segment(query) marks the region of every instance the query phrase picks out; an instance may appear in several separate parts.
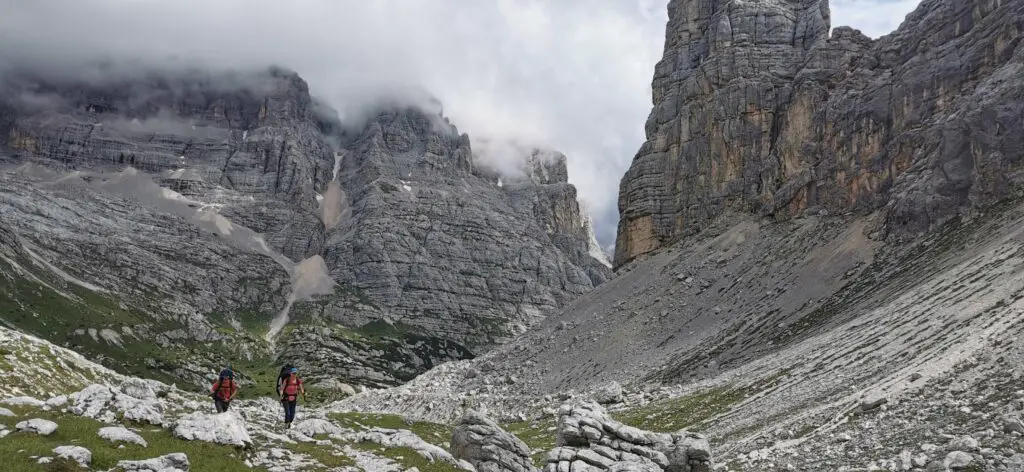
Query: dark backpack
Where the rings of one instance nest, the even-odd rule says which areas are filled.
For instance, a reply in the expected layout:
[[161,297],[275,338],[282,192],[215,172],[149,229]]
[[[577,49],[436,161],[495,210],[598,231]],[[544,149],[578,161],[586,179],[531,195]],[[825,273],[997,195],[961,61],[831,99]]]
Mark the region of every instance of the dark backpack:
[[281,368],[277,382],[277,390],[279,391],[283,388],[284,384],[289,376],[289,371],[294,367],[290,364],[286,364]]

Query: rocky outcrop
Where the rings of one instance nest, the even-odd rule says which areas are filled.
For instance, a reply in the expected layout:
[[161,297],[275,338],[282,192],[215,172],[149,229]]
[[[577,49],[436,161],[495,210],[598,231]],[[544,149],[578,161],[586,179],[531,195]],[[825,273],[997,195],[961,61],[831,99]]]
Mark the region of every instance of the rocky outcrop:
[[[547,453],[543,470],[547,472],[571,471],[598,472],[709,472],[713,467],[710,446],[705,437],[684,431],[672,434],[651,432],[624,425],[610,418],[605,410],[595,403],[564,404],[558,411],[556,447]],[[478,412],[472,411],[464,416],[453,433],[451,443],[453,456],[465,460],[482,472],[524,472],[537,471],[532,462],[529,448],[520,440],[507,432]]]
[[630,471],[710,472],[713,468],[710,446],[705,437],[684,431],[676,433],[655,433],[624,425],[610,418],[602,407],[593,403],[565,404],[558,411],[557,447],[548,453],[544,472],[555,472],[563,470]]
[[646,125],[647,138],[620,184],[620,219],[615,258],[617,266],[700,230],[725,210],[753,212],[781,219],[808,213],[886,210],[879,234],[899,237],[918,234],[972,207],[1013,195],[1022,182],[1018,169],[1024,137],[1013,131],[1024,125],[1024,84],[1011,78],[1024,73],[1024,54],[1020,45],[1024,1],[926,0],[895,33],[873,41],[851,28],[836,28],[829,37],[828,0],[749,1],[717,0],[672,0],[670,5],[664,56],[656,67],[653,89],[654,106]]
[[259,198],[257,205],[229,205],[223,214],[260,233],[266,233],[271,244],[294,261],[318,251],[322,236],[317,224],[300,224],[316,220],[316,189],[326,187],[334,162],[334,153],[320,130],[321,125],[306,83],[296,73],[277,69],[242,74],[170,71],[135,72],[97,69],[98,78],[68,78],[29,71],[9,71],[0,78],[0,91],[14,117],[6,119],[8,128],[1,130],[14,157],[43,158],[48,165],[76,169],[119,170],[127,166],[162,177],[167,186],[193,192],[204,186],[226,188]]
[[515,436],[504,431],[495,423],[478,412],[469,412],[460,422],[453,432],[451,440],[451,450],[454,457],[471,463],[478,472],[537,472],[531,460],[529,447]]
[[335,280],[359,289],[399,323],[416,332],[439,333],[478,352],[507,339],[607,279],[611,272],[588,253],[586,235],[574,188],[566,182],[565,156],[536,152],[522,157],[524,166],[532,172],[503,180],[487,168],[475,168],[469,138],[439,116],[413,109],[380,112],[344,140],[344,157],[340,164],[339,180],[351,200],[352,219],[328,234],[325,257]]

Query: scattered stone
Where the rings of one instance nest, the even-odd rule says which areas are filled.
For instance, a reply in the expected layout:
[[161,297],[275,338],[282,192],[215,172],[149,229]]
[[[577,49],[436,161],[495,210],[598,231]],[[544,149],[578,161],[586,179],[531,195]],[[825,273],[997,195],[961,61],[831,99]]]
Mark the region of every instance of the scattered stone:
[[962,436],[954,438],[949,444],[948,449],[956,451],[961,451],[978,452],[980,449],[980,445],[977,439],[970,436]]
[[864,398],[861,402],[860,407],[861,411],[870,411],[879,407],[887,403],[888,399],[884,396],[880,395],[874,395]]
[[98,436],[112,442],[124,442],[137,444],[145,447],[149,446],[143,437],[136,433],[123,427],[117,426],[119,427],[104,427],[99,429]]
[[952,470],[963,470],[970,466],[973,462],[973,457],[968,453],[960,451],[953,451],[947,455],[943,463],[946,467]]
[[1024,421],[1022,421],[1020,417],[1016,416],[1007,416],[1003,418],[1003,431],[1008,434],[1015,433],[1024,434]]
[[10,410],[2,407],[0,407],[0,416],[9,417],[13,417],[18,416]]
[[54,433],[58,428],[57,424],[48,420],[35,418],[17,423],[15,427],[18,431],[38,434],[44,436],[48,436]]
[[83,467],[88,467],[91,462],[92,454],[88,449],[78,446],[58,446],[52,451],[57,457],[74,461]]

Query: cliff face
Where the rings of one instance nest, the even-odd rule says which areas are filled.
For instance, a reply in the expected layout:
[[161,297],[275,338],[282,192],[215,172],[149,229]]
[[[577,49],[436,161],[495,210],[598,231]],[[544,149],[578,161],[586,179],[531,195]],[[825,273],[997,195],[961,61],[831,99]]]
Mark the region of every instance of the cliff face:
[[610,270],[588,254],[586,233],[573,186],[568,184],[564,155],[537,151],[521,157],[522,174],[501,176],[488,169],[475,166],[469,139],[440,117],[411,109],[380,112],[364,127],[344,139],[338,179],[352,201],[352,221],[330,233],[325,257],[336,279],[364,291],[403,324],[430,332],[443,332],[449,337],[478,350],[505,340],[542,318],[546,312],[564,305],[610,277]]
[[916,235],[968,208],[1011,195],[1022,182],[1018,167],[1024,150],[1024,137],[1019,131],[1024,123],[1024,83],[1015,79],[1024,69],[1019,33],[1024,26],[1024,2],[1013,0],[925,0],[895,33],[874,41],[849,28],[837,28],[829,38],[829,8],[825,0],[672,0],[670,4],[664,56],[656,67],[653,89],[654,106],[646,125],[647,138],[620,184],[620,220],[615,259],[617,266],[704,228],[713,217],[728,209],[786,219],[812,210],[833,212],[886,210],[880,233],[894,237]]
[[[12,255],[0,258],[0,296],[17,301],[0,321],[129,365],[147,365],[177,378],[193,378],[178,371],[180,364],[203,370],[203,356],[257,359],[274,356],[301,364],[332,359],[321,375],[374,386],[400,383],[439,363],[486,351],[611,277],[611,270],[588,253],[589,230],[567,177],[565,156],[552,152],[524,152],[515,165],[517,172],[499,172],[477,166],[469,140],[438,114],[388,105],[362,123],[341,123],[333,110],[313,99],[305,82],[295,73],[275,69],[254,73],[108,71],[101,68],[72,78],[22,70],[0,70],[0,163],[0,226],[12,235]],[[282,336],[273,345],[262,340],[269,325]],[[21,300],[44,292],[51,307]],[[67,311],[83,312],[79,317],[61,317]],[[185,355],[199,343],[215,343]]]
[[269,242],[295,261],[319,252],[322,235],[317,229],[315,189],[324,187],[331,176],[333,153],[320,131],[321,125],[306,83],[295,73],[274,69],[259,73],[235,74],[213,74],[196,71],[167,73],[150,72],[70,79],[19,71],[4,73],[0,88],[7,110],[0,109],[0,134],[7,138],[7,149],[16,157],[37,160],[48,167],[69,170],[119,171],[129,166],[157,177],[163,185],[188,195],[208,194],[219,187],[259,199],[259,205],[246,205],[241,200],[228,207],[227,216],[267,236]]

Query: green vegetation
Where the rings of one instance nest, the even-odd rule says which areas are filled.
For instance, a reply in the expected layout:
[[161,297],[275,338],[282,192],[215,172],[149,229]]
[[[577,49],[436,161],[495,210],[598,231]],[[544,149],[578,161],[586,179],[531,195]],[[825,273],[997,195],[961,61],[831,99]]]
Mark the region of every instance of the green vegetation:
[[745,391],[722,388],[713,388],[695,394],[652,403],[645,406],[613,414],[615,419],[625,424],[648,430],[662,432],[671,432],[694,426],[710,418],[727,410],[745,397]]
[[405,429],[411,431],[427,442],[446,449],[454,428],[448,425],[435,423],[408,421],[400,416],[387,414],[363,413],[349,412],[351,413],[330,413],[328,417],[342,427],[358,430],[365,430],[375,427],[391,429]]
[[774,387],[788,371],[784,370],[757,382],[743,387],[724,386],[712,388],[689,395],[653,402],[647,405],[611,414],[613,418],[625,424],[647,430],[659,432],[673,432],[682,429],[700,430],[706,421],[728,410],[748,397]]
[[350,466],[356,465],[352,459],[344,455],[339,455],[312,443],[303,443],[298,443],[285,445],[288,449],[296,453],[304,454],[309,456],[321,463],[326,468],[332,468]]
[[111,443],[99,437],[97,431],[106,425],[92,419],[65,414],[33,410],[19,409],[18,413],[25,415],[18,418],[0,417],[0,423],[12,429],[17,422],[30,418],[41,418],[56,422],[59,426],[56,432],[48,437],[29,433],[13,433],[0,441],[0,457],[4,458],[4,470],[20,472],[25,471],[80,470],[76,465],[73,469],[61,469],[65,464],[57,463],[41,465],[29,456],[52,456],[54,447],[66,445],[80,446],[92,451],[92,469],[103,470],[114,467],[119,460],[142,460],[172,453],[186,453],[191,465],[190,470],[198,472],[211,471],[246,471],[255,470],[245,466],[243,452],[232,447],[203,442],[177,439],[167,430],[155,427],[145,427],[137,431],[148,443],[148,447],[131,444]]
[[545,418],[545,419],[533,422],[519,422],[503,425],[503,428],[508,432],[516,436],[521,440],[533,451],[538,451],[531,456],[535,465],[539,467],[543,465],[547,452],[555,447],[556,426],[554,418]]

